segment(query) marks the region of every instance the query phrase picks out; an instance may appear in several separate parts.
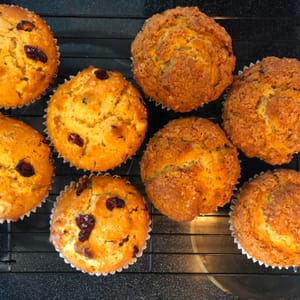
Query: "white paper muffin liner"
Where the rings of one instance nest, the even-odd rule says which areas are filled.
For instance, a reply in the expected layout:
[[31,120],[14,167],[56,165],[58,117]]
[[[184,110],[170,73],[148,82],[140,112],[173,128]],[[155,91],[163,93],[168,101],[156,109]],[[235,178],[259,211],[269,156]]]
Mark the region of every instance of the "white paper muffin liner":
[[[31,213],[35,213],[36,212],[38,208],[42,207],[45,202],[47,201],[49,194],[52,189],[53,182],[54,178],[54,172],[52,178],[52,179],[47,192],[46,194],[40,202],[34,207],[30,210],[31,211],[26,212],[18,218],[19,219],[15,221],[8,219],[4,219],[0,218],[0,224],[2,224],[6,222],[8,223],[13,222],[17,222],[24,219],[24,217],[30,217]],[[54,166],[53,167],[54,169]]]
[[[238,71],[238,76],[242,74],[243,72],[251,67],[252,67],[261,62],[261,60],[257,60],[255,63],[251,62],[250,61],[249,65],[244,65],[242,69]],[[223,116],[224,108],[224,104],[229,93],[231,88],[231,85],[225,89],[224,93],[224,97],[223,104],[221,110],[221,117]],[[300,151],[296,151],[292,153],[293,156],[297,155],[299,152]],[[225,133],[229,140],[231,141],[231,140],[226,131],[224,130]],[[264,160],[258,157],[261,161],[265,162]],[[224,128],[223,123],[223,119],[222,122],[222,128]],[[238,150],[243,151],[238,148]]]
[[[146,132],[144,139],[141,143],[139,148],[132,154],[119,164],[105,170],[100,170],[98,171],[87,168],[79,167],[75,165],[72,163],[62,155],[60,153],[56,148],[52,141],[51,137],[49,135],[47,125],[47,114],[49,102],[51,101],[51,97],[53,96],[57,89],[53,89],[52,93],[47,102],[46,108],[44,110],[43,120],[44,129],[44,133],[46,136],[46,138],[53,150],[57,155],[57,157],[63,160],[63,163],[67,164],[71,167],[74,167],[77,171],[90,172],[96,174],[106,172],[111,172],[115,170],[117,168],[119,168],[123,166],[133,159],[141,147],[146,137]],[[64,83],[61,84],[63,84],[67,82],[79,74],[83,70],[79,70],[75,75],[69,75],[69,77],[64,79]],[[144,101],[145,100],[141,101],[145,105]]]
[[[105,273],[93,272],[87,272],[82,270],[71,263],[65,258],[61,251],[52,244],[56,251],[66,264],[70,265],[73,268],[85,274],[87,274],[91,276],[98,276],[96,277],[102,276],[113,275],[124,270],[130,268],[128,267],[134,264],[135,264],[138,258],[142,257],[144,251],[147,247],[147,242],[151,237],[150,233],[152,232],[150,213],[149,216],[149,220],[147,236],[146,235],[145,241],[143,246],[132,260],[127,264],[113,271]],[[53,215],[56,207],[57,202],[59,199],[68,188],[73,187],[76,183],[76,181],[71,181],[70,183],[65,186],[63,190],[62,189],[57,197],[51,210],[49,223],[50,227],[51,227]],[[100,173],[80,176],[80,178],[90,178],[96,176],[106,176],[114,178],[121,178],[120,176],[116,175],[111,175],[111,174],[107,172],[105,173]],[[128,183],[131,184],[128,180],[124,180]],[[144,203],[146,203],[145,199],[143,198]]]
[[53,31],[52,31],[50,26],[45,22],[45,20],[36,13],[24,7],[17,5],[12,4],[8,6],[15,7],[17,7],[27,11],[27,12],[32,13],[36,15],[40,18],[41,18],[48,28],[52,35],[56,47],[57,53],[57,64],[55,72],[52,77],[48,85],[48,87],[46,87],[44,91],[42,91],[40,95],[34,98],[28,102],[26,103],[13,106],[1,106],[0,104],[0,109],[4,109],[5,110],[22,108],[27,107],[34,103],[38,101],[44,96],[46,95],[55,81],[57,77],[59,67],[60,63],[60,51],[57,39],[55,37]]
[[[241,252],[244,255],[250,260],[254,263],[258,263],[260,267],[261,266],[262,266],[266,268],[279,269],[279,270],[284,269],[294,268],[296,272],[299,267],[294,265],[288,266],[277,266],[270,265],[260,260],[256,259],[247,252],[242,246],[239,242],[237,237],[236,234],[234,226],[231,220],[231,215],[234,210],[235,204],[237,200],[238,194],[239,196],[239,191],[237,191],[237,193],[233,196],[230,207],[229,218],[229,228],[231,235],[233,238],[234,243]],[[263,171],[258,174],[253,175],[253,177],[249,178],[247,182],[243,184],[250,182],[257,177],[262,175],[266,172],[264,172]],[[275,171],[276,169],[272,170]]]
[[24,217],[30,217],[31,213],[35,213],[36,212],[38,208],[42,207],[43,204],[47,201],[49,194],[52,189],[55,175],[55,166],[51,151],[50,146],[49,144],[48,146],[50,150],[50,156],[49,158],[53,168],[53,171],[50,184],[49,184],[47,192],[43,198],[37,205],[30,210],[31,211],[26,212],[17,219],[19,220],[13,221],[14,220],[0,218],[0,224],[2,224],[6,222],[8,223],[13,222],[17,222],[24,219]]

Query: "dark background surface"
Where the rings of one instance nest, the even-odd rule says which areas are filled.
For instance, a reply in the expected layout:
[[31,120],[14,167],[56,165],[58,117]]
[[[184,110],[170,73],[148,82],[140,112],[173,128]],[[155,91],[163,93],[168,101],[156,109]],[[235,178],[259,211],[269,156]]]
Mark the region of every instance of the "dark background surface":
[[[262,267],[249,260],[237,250],[229,231],[227,206],[214,213],[199,217],[191,223],[176,223],[163,216],[150,205],[153,231],[144,255],[133,265],[123,272],[112,275],[97,277],[84,274],[73,269],[62,260],[49,242],[49,216],[56,197],[66,184],[84,174],[61,161],[54,152],[56,175],[49,195],[42,207],[28,218],[15,223],[0,225],[0,299],[205,299],[234,299],[238,297],[242,299],[300,299],[300,272],[295,272],[293,268],[281,270]],[[240,1],[236,0],[184,1],[159,1],[151,0],[113,1],[109,0],[87,1],[76,0],[70,1],[40,1],[0,1],[0,2],[19,5],[36,12],[48,23],[57,39],[61,55],[58,76],[47,94],[35,103],[24,108],[12,110],[0,110],[0,112],[23,120],[43,133],[44,129],[43,119],[44,111],[53,89],[71,75],[90,65],[122,72],[127,79],[133,82],[130,55],[130,44],[146,19],[153,14],[178,5],[185,6],[195,5],[226,28],[232,37],[234,50],[237,60],[235,74],[244,66],[270,55],[300,58],[299,48],[300,44],[300,1]],[[110,172],[126,178],[144,194],[144,190],[139,177],[139,160],[149,137],[169,120],[181,116],[156,106],[146,100],[149,118],[149,130],[144,144],[132,160]],[[241,183],[256,174],[272,167],[255,159],[247,159],[240,154],[242,169]],[[217,122],[221,122],[222,98],[191,113]],[[299,170],[299,159],[296,155],[291,164],[283,166]]]

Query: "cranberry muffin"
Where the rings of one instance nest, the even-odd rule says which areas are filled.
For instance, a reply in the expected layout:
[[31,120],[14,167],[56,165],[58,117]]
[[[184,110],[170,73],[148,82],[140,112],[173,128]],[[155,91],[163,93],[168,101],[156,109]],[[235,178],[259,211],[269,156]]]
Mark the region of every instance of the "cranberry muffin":
[[221,128],[216,124],[206,119],[195,117],[187,117],[170,121],[151,138],[141,159],[141,177],[144,184],[147,195],[156,208],[163,214],[176,221],[190,221],[200,214],[213,212],[219,206],[223,206],[230,201],[234,189],[240,175],[240,165],[236,148],[230,142]]
[[59,61],[59,54],[56,42],[53,35],[48,26],[37,14],[26,9],[13,5],[0,4],[0,41],[1,45],[0,54],[0,107],[9,108],[14,108],[29,104],[39,98],[47,89],[52,82],[56,74]]
[[300,108],[299,104],[300,94],[300,61],[290,58],[265,57],[262,61],[255,64],[246,69],[239,75],[235,78],[224,103],[223,118],[223,124],[224,128],[232,142],[248,157],[257,157],[266,162],[272,165],[279,165],[291,162],[294,153],[300,151]]
[[50,149],[42,135],[31,127],[23,122],[0,114],[0,208],[0,222],[9,221],[17,221],[23,218],[24,215],[28,215],[40,205],[47,195],[52,182],[53,168],[52,161],[50,155]]
[[141,30],[137,35],[131,45],[132,63],[132,70],[136,81],[146,95],[166,107],[178,112],[188,112],[218,98],[227,86],[231,84],[233,78],[232,73],[235,67],[235,57],[233,53],[231,37],[223,27],[214,21],[214,19],[201,12],[197,7],[177,7],[154,15],[145,22]]
[[274,171],[269,171],[251,180],[243,185],[232,208],[230,219],[232,232],[238,245],[248,257],[266,266],[280,267],[300,266],[300,173],[294,170],[286,169],[279,169]]
[[79,270],[95,275],[114,273],[121,270],[136,261],[137,257],[141,256],[142,252],[146,245],[146,241],[149,237],[149,213],[146,205],[142,197],[136,189],[129,183],[123,179],[115,177],[98,175],[100,176],[82,177],[75,183],[68,185],[58,198],[51,218],[50,235],[50,240],[56,249],[67,262]]
[[46,114],[46,121],[47,133],[57,152],[67,161],[78,168],[95,171],[104,171],[114,168],[127,160],[138,150],[144,139],[147,127],[147,113],[138,90],[118,72],[113,72],[90,66],[79,73],[74,77],[59,86],[50,99]]

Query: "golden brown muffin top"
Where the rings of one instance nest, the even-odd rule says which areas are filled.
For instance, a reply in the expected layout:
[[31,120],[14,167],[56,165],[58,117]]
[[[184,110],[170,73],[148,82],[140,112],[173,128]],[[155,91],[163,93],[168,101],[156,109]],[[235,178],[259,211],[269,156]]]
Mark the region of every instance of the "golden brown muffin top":
[[0,107],[13,108],[28,104],[38,98],[49,86],[56,74],[59,56],[55,40],[52,33],[45,22],[36,14],[20,7],[11,5],[0,4],[0,41],[1,45],[0,54]]
[[239,193],[231,214],[231,220],[234,230],[233,235],[236,237],[237,241],[248,254],[255,259],[267,264],[265,265],[284,267],[300,265],[300,175],[296,170],[283,169],[279,169],[274,171],[269,171],[244,184]]
[[229,202],[235,185],[240,175],[240,167],[236,148],[232,145],[218,125],[206,119],[194,117],[190,117],[172,120],[155,134],[150,140],[144,153],[141,162],[141,178],[145,185],[146,192],[149,198],[160,212],[177,221],[190,221],[199,214],[211,212],[217,208]]
[[137,256],[140,256],[145,245],[149,229],[149,214],[145,203],[142,197],[134,187],[123,179],[109,176],[94,176],[89,178],[85,177],[80,178],[78,182],[67,187],[59,197],[56,204],[52,217],[50,232],[50,240],[67,261],[77,268],[85,272],[101,274],[111,273],[120,269],[135,261]]
[[233,54],[231,38],[225,29],[208,16],[203,13],[196,7],[177,7],[154,15],[146,21],[131,45],[131,51],[133,59],[132,69],[135,79],[143,90],[145,94],[165,106],[179,112],[186,112],[197,108],[203,104],[217,99],[224,90],[232,81],[232,75],[235,65],[235,58]]
[[22,216],[33,210],[46,196],[52,180],[53,168],[50,158],[50,148],[45,142],[44,137],[39,133],[28,125],[21,121],[0,114],[0,207],[0,219],[3,220],[17,221]]
[[73,78],[59,86],[49,101],[47,110],[46,123],[49,136],[55,148],[62,157],[76,167],[96,171],[104,171],[116,167],[133,155],[139,148],[144,138],[147,127],[147,113],[139,93],[119,72],[107,71],[91,66],[78,73]]
[[300,63],[297,59],[286,58],[268,57],[250,67],[235,78],[227,98],[224,103],[223,121],[225,130],[234,144],[244,152],[247,157],[257,157],[272,165],[287,163],[291,161],[293,153],[300,150],[300,79]]

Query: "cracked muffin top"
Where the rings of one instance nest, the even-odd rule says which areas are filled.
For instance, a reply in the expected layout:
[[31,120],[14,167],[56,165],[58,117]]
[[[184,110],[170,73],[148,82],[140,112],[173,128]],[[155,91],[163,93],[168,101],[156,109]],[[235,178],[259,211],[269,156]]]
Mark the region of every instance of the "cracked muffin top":
[[51,218],[50,235],[50,240],[58,252],[74,267],[84,272],[98,275],[112,273],[116,271],[120,271],[136,261],[136,258],[142,255],[142,251],[146,246],[146,241],[149,237],[150,224],[149,213],[143,198],[135,188],[128,182],[121,178],[109,176],[93,176],[89,177],[82,177],[77,182],[70,185],[62,192],[58,198]]
[[59,59],[59,55],[57,45],[52,33],[46,23],[36,14],[27,10],[17,6],[0,4],[0,67],[0,107],[9,108],[14,108],[29,104],[39,98],[47,89],[56,75]]
[[173,120],[168,123],[151,138],[142,157],[141,164],[141,177],[144,184],[147,195],[156,208],[163,214],[176,221],[190,221],[200,214],[213,212],[218,206],[222,206],[230,201],[235,186],[240,176],[240,167],[237,150],[226,137],[222,129],[216,124],[204,118],[192,117],[187,117]]
[[133,60],[132,67],[135,80],[147,96],[166,107],[178,112],[187,112],[197,108],[204,104],[217,99],[228,85],[232,82],[232,73],[235,67],[235,57],[233,53],[231,37],[222,26],[217,23],[210,17],[203,13],[196,7],[177,7],[152,16],[144,24],[141,30],[137,35],[131,45],[131,52]]
[[223,118],[223,124],[224,128],[232,142],[248,157],[257,157],[272,165],[277,165],[291,162],[294,153],[300,151],[300,61],[290,58],[265,57],[262,61],[255,64],[246,69],[234,79],[233,83],[224,103]]
[[281,267],[300,266],[300,173],[294,170],[286,169],[278,169],[274,171],[269,171],[256,177],[243,185],[232,208],[230,219],[232,225],[233,235],[236,239],[236,241],[250,257],[263,263],[268,266]]
[[52,181],[53,169],[50,153],[50,147],[46,144],[43,136],[31,127],[23,122],[0,114],[0,208],[0,222],[7,221],[17,221],[25,215],[29,215],[46,197]]
[[144,139],[147,127],[147,113],[140,94],[119,72],[112,72],[90,66],[79,73],[74,77],[59,86],[50,99],[46,114],[46,125],[48,134],[57,152],[67,161],[78,168],[95,171],[104,171],[114,168],[127,160],[138,150]]

